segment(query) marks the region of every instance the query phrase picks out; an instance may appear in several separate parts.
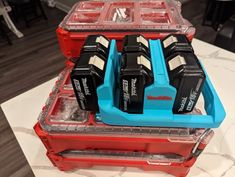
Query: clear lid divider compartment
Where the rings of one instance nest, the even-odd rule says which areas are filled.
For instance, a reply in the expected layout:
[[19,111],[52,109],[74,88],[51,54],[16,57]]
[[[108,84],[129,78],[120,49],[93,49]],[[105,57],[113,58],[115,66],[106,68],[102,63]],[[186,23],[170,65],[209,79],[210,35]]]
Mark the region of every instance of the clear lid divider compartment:
[[[68,25],[80,25],[89,24],[93,25],[97,24],[99,19],[101,15],[101,12],[97,11],[82,11],[78,12],[73,12],[73,15],[69,17],[67,24]],[[72,20],[72,24],[71,22]]]
[[78,104],[76,98],[71,95],[64,95],[62,94],[57,96],[53,105],[51,106],[54,108],[49,111],[49,115],[46,121],[49,124],[56,123],[60,124],[65,123],[65,122],[69,124],[72,123],[77,123],[75,124],[82,123],[86,123],[88,114],[86,111],[81,111],[83,110],[78,109]]
[[169,26],[172,21],[170,17],[173,17],[168,15],[170,15],[166,8],[167,6],[165,2],[163,1],[140,1],[139,5],[140,7],[139,16],[140,14],[141,23],[146,26],[147,26],[147,29],[149,25],[150,27],[153,25],[157,26],[160,29],[165,29],[171,27]]
[[84,10],[88,11],[99,10],[103,10],[105,5],[105,2],[99,1],[83,1],[77,5],[75,9],[75,11],[84,11]]
[[103,23],[106,26],[110,26],[112,29],[112,26],[118,26],[118,28],[123,28],[121,29],[129,28],[130,24],[131,25],[137,24],[137,20],[135,11],[136,7],[136,3],[133,1],[116,1],[107,3],[107,10],[104,16]]

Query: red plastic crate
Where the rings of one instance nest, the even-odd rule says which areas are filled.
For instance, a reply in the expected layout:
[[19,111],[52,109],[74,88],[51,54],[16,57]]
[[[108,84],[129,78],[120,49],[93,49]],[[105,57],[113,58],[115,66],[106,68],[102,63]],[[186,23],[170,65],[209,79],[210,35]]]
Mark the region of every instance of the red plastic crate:
[[[78,149],[82,150],[89,149],[110,149],[121,150],[142,151],[148,153],[169,153],[181,155],[182,157],[187,158],[201,152],[208,143],[213,135],[213,131],[206,129],[171,128],[145,127],[112,126],[104,124],[97,119],[94,114],[80,110],[73,92],[72,87],[68,87],[69,81],[69,75],[71,68],[66,68],[60,75],[39,117],[39,122],[34,126],[35,131],[47,148],[50,153],[57,153],[71,149]],[[196,110],[191,114],[201,114],[201,111]]]
[[161,155],[155,155],[147,154],[141,155],[141,153],[125,152],[104,152],[90,151],[92,152],[86,151],[70,151],[72,152],[67,152],[59,154],[46,153],[53,164],[62,171],[66,171],[84,168],[90,168],[94,166],[115,166],[134,167],[139,168],[145,171],[161,171],[173,175],[177,177],[183,177],[187,176],[191,166],[196,162],[196,158],[192,158],[186,161],[181,160],[176,158],[165,157]]
[[189,22],[182,17],[181,12],[181,4],[173,0],[146,0],[136,1],[132,0],[124,1],[104,1],[83,1],[76,3],[71,10],[61,23],[57,30],[57,34],[61,50],[67,58],[78,57],[80,52],[80,48],[83,46],[85,38],[89,35],[94,34],[102,34],[111,39],[116,39],[119,52],[122,47],[122,40],[125,35],[134,34],[142,34],[148,39],[161,39],[171,33],[178,33],[185,34],[191,41],[194,36],[196,30]]

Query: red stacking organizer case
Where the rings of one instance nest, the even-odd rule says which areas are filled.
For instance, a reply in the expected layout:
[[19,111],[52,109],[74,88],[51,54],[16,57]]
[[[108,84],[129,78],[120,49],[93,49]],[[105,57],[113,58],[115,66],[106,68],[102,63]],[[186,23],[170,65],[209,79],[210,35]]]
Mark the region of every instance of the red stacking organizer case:
[[[62,72],[39,117],[39,121],[34,128],[37,134],[43,142],[49,153],[57,154],[67,150],[107,150],[130,151],[134,151],[143,152],[151,154],[173,154],[181,156],[181,158],[188,159],[194,156],[198,156],[205,147],[213,135],[213,131],[209,129],[170,128],[146,127],[134,127],[112,126],[104,124],[94,117],[95,115],[85,111],[80,110],[73,92],[72,90],[63,90],[66,79],[67,80],[69,69],[67,69]],[[199,110],[195,110],[192,114],[200,114]]]
[[[186,20],[181,15],[181,4],[173,0],[144,0],[136,1],[132,0],[124,1],[117,1],[80,1],[75,5],[61,23],[57,30],[58,39],[62,51],[68,60],[66,64],[67,68],[60,74],[48,99],[40,114],[38,122],[33,128],[47,149],[47,155],[53,164],[61,170],[65,171],[82,168],[89,168],[97,165],[116,166],[137,167],[146,170],[162,171],[178,177],[185,177],[196,160],[208,143],[214,134],[213,130],[207,129],[177,128],[144,127],[112,126],[104,124],[92,113],[86,111],[80,110],[73,91],[70,79],[70,73],[74,65],[69,59],[80,56],[80,50],[87,36],[93,34],[102,34],[111,39],[117,40],[117,44],[120,52],[123,37],[128,34],[142,34],[148,39],[161,39],[171,33],[176,33],[185,34],[191,41],[195,32],[195,28]],[[200,110],[195,109],[192,114],[201,114]]]
[[102,34],[111,39],[116,39],[119,51],[121,50],[122,42],[123,37],[128,34],[142,34],[148,39],[161,39],[168,35],[168,34],[175,33],[185,34],[188,38],[191,41],[195,33],[195,28],[186,20],[181,16],[181,6],[180,2],[173,0],[143,0],[137,1],[133,0],[119,1],[111,0],[113,1],[81,1],[74,5],[68,14],[61,23],[57,30],[57,34],[62,52],[67,58],[78,57],[82,46],[87,36],[93,34]]

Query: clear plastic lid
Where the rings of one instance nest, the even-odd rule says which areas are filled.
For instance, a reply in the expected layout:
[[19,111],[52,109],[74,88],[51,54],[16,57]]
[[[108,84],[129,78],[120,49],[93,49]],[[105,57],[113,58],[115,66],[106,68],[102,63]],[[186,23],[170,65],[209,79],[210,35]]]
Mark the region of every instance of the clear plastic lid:
[[61,23],[60,27],[70,31],[118,31],[147,31],[168,32],[191,33],[195,33],[195,28],[186,20],[182,17],[181,12],[181,6],[180,2],[173,0],[142,0],[138,1],[132,0],[113,0],[109,1],[81,1],[74,5],[68,14]]
[[[192,134],[197,135],[201,134],[201,131],[197,131],[196,129],[178,128],[170,128],[150,127],[146,127],[112,126],[103,123],[96,118],[95,115],[88,112],[80,109],[75,96],[73,93],[67,93],[53,92],[46,102],[46,105],[39,116],[39,120],[43,128],[48,131],[55,132],[63,131],[70,132],[94,133],[109,134],[121,134],[125,135],[129,134],[129,135],[133,134],[155,136],[157,135],[162,136],[171,136],[173,140],[175,137],[184,137]],[[194,110],[193,114],[200,114],[200,111]],[[192,137],[190,141],[194,138]]]
[[[39,121],[42,128],[48,132],[55,133],[76,133],[101,135],[112,136],[145,137],[162,137],[167,139],[171,142],[195,143],[199,141],[201,142],[204,141],[204,137],[209,131],[205,129],[179,128],[173,128],[151,127],[141,127],[119,126],[111,126],[103,123],[99,121],[95,115],[90,113],[86,111],[80,110],[77,102],[73,92],[69,93],[62,93],[58,88],[62,85],[60,85],[63,80],[63,75],[67,72],[63,71],[60,75],[58,80],[43,109],[39,117]],[[196,109],[190,114],[201,114],[200,110]],[[208,142],[204,142],[205,144]]]
[[[205,138],[201,139],[199,138],[209,131],[205,129],[181,128],[173,128],[151,127],[141,127],[119,126],[112,126],[105,124],[98,119],[100,118],[86,111],[80,109],[73,91],[72,88],[68,90],[64,89],[64,85],[69,84],[69,78],[69,74],[72,68],[67,68],[59,74],[58,79],[42,111],[39,116],[39,122],[43,129],[49,132],[59,132],[72,133],[76,132],[90,134],[105,134],[125,136],[146,136],[151,137],[156,136],[168,138],[169,141],[174,142],[190,142],[188,143],[203,141],[205,145],[209,140],[204,142]],[[194,109],[190,114],[202,114],[199,109]]]

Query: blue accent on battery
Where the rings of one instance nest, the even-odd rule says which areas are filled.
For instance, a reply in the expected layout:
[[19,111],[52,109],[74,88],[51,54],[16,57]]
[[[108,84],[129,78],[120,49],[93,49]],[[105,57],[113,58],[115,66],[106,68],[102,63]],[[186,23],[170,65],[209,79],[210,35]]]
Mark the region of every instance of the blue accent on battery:
[[203,128],[217,128],[223,121],[226,115],[222,104],[205,70],[206,78],[202,92],[204,99],[204,105],[207,115],[172,114],[172,109],[176,94],[176,89],[169,84],[169,80],[161,45],[160,40],[150,40],[150,48],[154,80],[153,84],[145,88],[144,101],[144,109],[143,114],[131,114],[121,111],[118,107],[116,99],[117,99],[118,87],[120,64],[121,59],[116,47],[116,41],[112,39],[111,43],[109,55],[103,84],[97,88],[98,101],[100,113],[99,114],[99,119],[106,124],[115,125],[138,126],[146,126],[169,127]]

